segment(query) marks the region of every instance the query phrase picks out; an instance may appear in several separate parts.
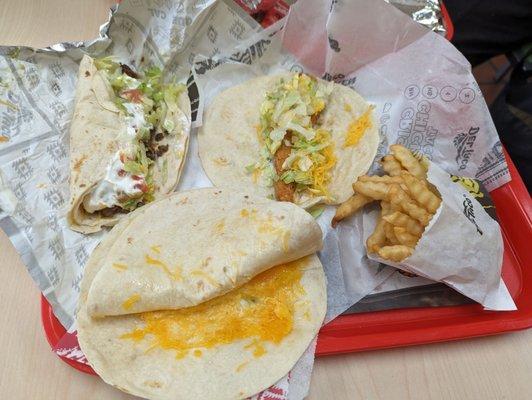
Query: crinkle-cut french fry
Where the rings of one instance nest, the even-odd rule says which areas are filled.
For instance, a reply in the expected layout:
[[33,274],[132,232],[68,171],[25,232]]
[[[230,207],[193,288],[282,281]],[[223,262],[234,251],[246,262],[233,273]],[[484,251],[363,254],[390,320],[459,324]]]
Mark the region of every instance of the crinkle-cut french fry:
[[384,171],[389,175],[393,177],[395,176],[399,176],[401,172],[403,169],[401,165],[393,155],[386,155],[380,161]]
[[364,182],[359,180],[353,184],[353,188],[356,193],[360,193],[368,197],[372,198],[376,200],[383,200],[387,198],[387,194],[391,185],[381,182]]
[[426,177],[426,170],[422,165],[408,149],[401,145],[394,144],[396,145],[389,146],[394,156],[408,172],[417,177],[423,179]]
[[397,211],[402,212],[402,208],[398,205],[394,203],[390,202],[389,201],[389,205],[390,213],[393,213]]
[[384,229],[386,238],[390,244],[395,245],[400,243],[394,232],[394,226],[386,222],[384,224]]
[[423,180],[422,182],[426,185],[429,190],[439,198],[441,198],[440,195],[439,191],[437,189],[433,184],[427,181]]
[[401,176],[390,176],[386,175],[382,176],[375,175],[373,176],[363,175],[358,178],[359,181],[366,182],[372,182],[390,184],[399,184],[403,183],[403,180]]
[[406,229],[410,234],[420,237],[424,231],[424,227],[416,220],[410,217],[410,216],[399,211],[395,211],[387,215],[383,215],[383,219],[387,222],[395,226],[402,227]]
[[389,202],[385,201],[381,201],[380,206],[381,204],[381,215],[383,216],[387,215],[391,212],[391,205]]
[[388,193],[388,199],[391,203],[396,205],[401,208],[404,212],[413,218],[419,221],[423,226],[427,226],[432,216],[424,209],[416,204],[412,198],[404,191],[397,185],[392,185]]
[[431,213],[434,214],[440,205],[441,203],[441,199],[428,189],[420,180],[406,172],[402,172],[401,176],[405,183],[412,198],[415,200]]
[[368,252],[373,253],[377,253],[380,248],[386,244],[386,238],[384,228],[385,223],[380,216],[373,233],[367,238],[366,245]]
[[395,262],[399,262],[410,256],[414,250],[412,248],[404,245],[394,245],[392,246],[385,246],[380,248],[377,254],[382,258],[390,260]]
[[359,193],[357,193],[343,203],[337,208],[336,213],[331,222],[331,225],[335,228],[338,222],[347,217],[354,214],[358,210],[374,200],[371,198]]
[[394,226],[393,228],[395,236],[400,244],[401,244],[414,248],[416,245],[419,239],[420,238],[407,232],[406,228]]

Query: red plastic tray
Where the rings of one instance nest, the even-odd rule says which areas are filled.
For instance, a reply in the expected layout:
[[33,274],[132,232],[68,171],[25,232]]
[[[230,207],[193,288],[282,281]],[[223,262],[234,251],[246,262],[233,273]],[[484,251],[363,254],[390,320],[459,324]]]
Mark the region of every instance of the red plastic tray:
[[[527,243],[532,237],[532,205],[529,194],[510,158],[505,154],[513,180],[490,193],[495,204],[504,239],[505,250],[503,262],[503,277],[519,310],[511,312],[496,312],[484,311],[480,305],[468,305],[445,307],[412,308],[345,315],[339,317],[321,329],[319,334],[316,352],[317,356],[446,341],[490,335],[532,327],[532,270],[529,266],[532,253],[527,247]],[[41,316],[46,338],[53,349],[66,332],[53,313],[51,307],[45,298],[41,295]],[[442,14],[448,40],[452,39],[454,32],[453,24],[445,7],[442,2]],[[63,357],[59,358],[78,370],[91,374],[96,374],[88,365]]]
[[[510,158],[506,156],[511,175],[513,180],[490,193],[496,206],[504,241],[503,277],[518,308],[518,311],[506,312],[484,311],[480,305],[466,305],[447,307],[437,307],[402,309],[345,315],[339,317],[320,329],[316,353],[317,356],[446,341],[490,335],[532,327],[532,252],[529,247],[532,236],[532,202],[524,184]],[[66,332],[54,315],[46,299],[42,296],[41,307],[41,318],[48,341],[53,348]],[[94,374],[90,366],[62,357],[61,359],[80,371]]]

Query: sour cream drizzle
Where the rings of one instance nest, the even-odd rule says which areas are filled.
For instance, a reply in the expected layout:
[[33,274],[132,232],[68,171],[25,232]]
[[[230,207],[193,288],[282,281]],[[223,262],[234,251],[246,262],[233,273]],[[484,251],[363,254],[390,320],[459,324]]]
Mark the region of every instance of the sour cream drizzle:
[[135,151],[134,143],[138,130],[142,128],[151,129],[151,124],[146,122],[142,103],[123,103],[128,115],[125,119],[126,125],[126,133],[129,139],[121,150],[114,155],[112,160],[107,169],[105,177],[96,185],[89,195],[84,198],[83,205],[86,211],[91,213],[118,205],[125,200],[142,196],[142,192],[141,188],[144,181],[144,176],[134,175],[124,170],[124,165],[119,154],[123,153],[125,157],[134,157]]

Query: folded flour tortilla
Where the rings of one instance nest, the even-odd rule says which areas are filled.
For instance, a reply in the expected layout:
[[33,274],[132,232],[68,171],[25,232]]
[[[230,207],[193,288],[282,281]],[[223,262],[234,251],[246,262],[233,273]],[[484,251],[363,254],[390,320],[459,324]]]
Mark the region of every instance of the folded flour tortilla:
[[[101,262],[101,269],[92,284],[88,294],[87,309],[92,316],[118,315],[163,309],[175,309],[192,306],[224,293],[242,284],[261,272],[273,266],[295,260],[318,251],[321,247],[321,230],[310,214],[288,202],[282,204],[266,199],[252,197],[226,190],[210,188],[180,193],[152,204],[146,213],[139,214],[116,240]],[[139,299],[126,310],[122,304],[134,295],[140,295]]]
[[[221,189],[209,188],[180,193],[138,209],[121,220],[91,255],[81,286],[80,304],[77,319],[79,342],[92,367],[108,383],[126,392],[151,399],[244,399],[267,388],[288,373],[317,333],[325,315],[326,305],[325,278],[321,264],[314,252],[321,247],[321,231],[310,216],[293,204],[275,202]],[[98,301],[94,296],[112,293],[121,297],[123,289],[133,296],[121,303],[107,298]],[[108,315],[114,312],[124,314],[124,304],[130,313],[145,309],[187,308],[170,311],[155,311],[123,315]],[[159,265],[144,262],[146,253],[168,265],[168,272]],[[178,265],[180,279],[172,279],[171,274],[176,275]],[[91,315],[96,309],[106,317]],[[205,273],[195,274],[197,268]]]
[[178,183],[187,149],[191,117],[190,104],[185,87],[180,85],[162,83],[160,71],[155,68],[146,70],[142,76],[126,66],[107,59],[96,60],[84,55],[80,64],[75,107],[70,130],[70,202],[68,218],[71,229],[84,233],[92,233],[113,225],[128,212],[172,191]]
[[[318,202],[337,204],[343,202],[353,194],[351,183],[359,176],[367,172],[373,161],[379,142],[378,126],[373,114],[373,109],[361,96],[349,87],[300,74],[285,73],[279,75],[258,77],[228,89],[216,96],[205,112],[203,125],[199,133],[199,152],[205,172],[216,186],[242,190],[252,187],[255,193],[280,200],[291,201],[303,206]],[[284,155],[275,169],[276,158],[282,151]]]

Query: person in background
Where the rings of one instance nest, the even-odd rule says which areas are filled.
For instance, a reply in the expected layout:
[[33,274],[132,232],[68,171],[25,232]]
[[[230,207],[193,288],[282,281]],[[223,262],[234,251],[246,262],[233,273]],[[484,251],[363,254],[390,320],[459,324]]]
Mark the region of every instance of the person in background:
[[505,54],[513,68],[509,81],[503,90],[490,107],[490,111],[501,140],[515,164],[529,192],[532,192],[532,0],[467,0],[442,0],[447,9],[454,27],[452,42],[464,55],[473,67],[498,55]]

